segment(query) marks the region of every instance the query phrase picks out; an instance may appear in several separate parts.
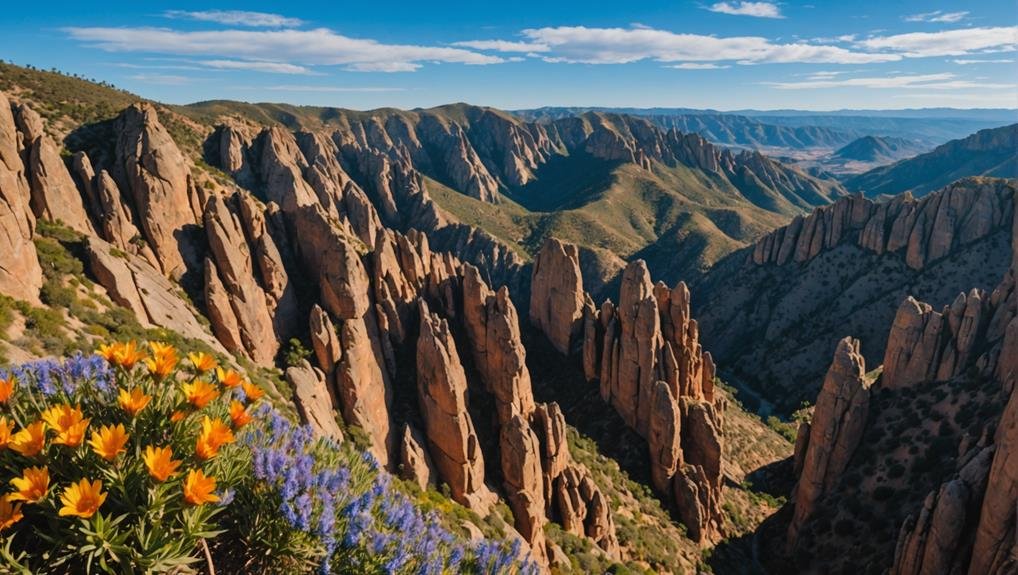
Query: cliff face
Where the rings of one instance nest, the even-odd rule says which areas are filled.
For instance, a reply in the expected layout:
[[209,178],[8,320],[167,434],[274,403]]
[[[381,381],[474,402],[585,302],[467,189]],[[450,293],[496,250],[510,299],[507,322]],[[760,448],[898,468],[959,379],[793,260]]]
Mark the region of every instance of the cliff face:
[[715,368],[709,353],[703,352],[699,340],[697,323],[690,315],[688,288],[681,282],[670,290],[662,283],[652,284],[645,262],[631,262],[623,273],[617,307],[607,300],[600,310],[595,310],[590,296],[582,293],[582,279],[574,257],[576,247],[549,239],[534,270],[532,300],[531,323],[548,337],[562,354],[582,344],[582,366],[588,381],[599,380],[601,398],[620,414],[624,422],[648,441],[653,486],[665,499],[673,501],[691,539],[708,543],[721,535],[721,414],[723,407],[722,398],[714,393]]
[[728,256],[707,277],[693,286],[704,340],[731,375],[781,400],[779,408],[794,409],[803,400],[810,400],[823,377],[825,365],[821,357],[830,357],[841,337],[858,337],[866,363],[877,365],[883,360],[889,327],[901,303],[909,294],[939,306],[953,302],[960,291],[992,288],[1012,262],[1011,231],[1016,192],[1013,180],[967,178],[916,201],[906,194],[885,203],[875,203],[859,196],[842,199],[765,236],[752,247]]
[[[817,401],[811,424],[803,424],[809,439],[796,452],[800,476],[793,498],[788,544],[791,559],[801,572],[820,572],[851,564],[853,569],[885,570],[895,575],[929,575],[943,573],[992,574],[1012,573],[1018,568],[1014,530],[1018,500],[1018,466],[1013,455],[1016,424],[1015,356],[1018,349],[1018,296],[1014,269],[1009,270],[992,292],[973,290],[938,311],[910,297],[903,301],[889,333],[882,375],[870,386],[855,340],[842,341]],[[853,551],[851,560],[832,560],[820,551],[830,546]]]
[[43,280],[35,246],[32,241],[35,231],[35,217],[30,207],[31,195],[24,163],[21,156],[23,140],[15,125],[11,104],[5,95],[0,92],[0,291],[12,297],[32,302],[38,302],[38,296]]

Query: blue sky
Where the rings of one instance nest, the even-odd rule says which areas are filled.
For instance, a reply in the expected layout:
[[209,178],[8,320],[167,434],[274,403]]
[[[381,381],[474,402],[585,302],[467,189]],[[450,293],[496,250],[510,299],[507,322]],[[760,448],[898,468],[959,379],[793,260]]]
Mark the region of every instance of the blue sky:
[[1018,10],[1013,0],[938,2],[895,0],[841,2],[641,1],[399,2],[392,1],[163,3],[112,0],[47,3],[36,10],[31,2],[9,3],[0,22],[0,59],[102,79],[147,97],[176,104],[211,99],[285,102],[365,109],[384,106],[423,107],[458,101],[514,109],[548,105],[831,110],[844,108],[971,107],[1018,107]]

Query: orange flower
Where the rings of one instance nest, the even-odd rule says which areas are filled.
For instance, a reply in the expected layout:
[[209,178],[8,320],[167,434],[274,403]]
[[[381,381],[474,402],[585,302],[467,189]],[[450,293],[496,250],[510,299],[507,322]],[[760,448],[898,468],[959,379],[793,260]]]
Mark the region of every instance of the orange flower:
[[211,476],[206,477],[201,470],[190,470],[183,485],[184,498],[187,503],[198,506],[208,502],[215,502],[219,501],[218,496],[212,494],[216,487],[216,481],[215,477]]
[[183,420],[187,417],[188,413],[180,410],[175,410],[171,415],[170,419],[172,423],[177,423]]
[[146,360],[146,364],[150,373],[158,379],[164,378],[170,374],[176,366],[178,359],[175,348],[169,345],[156,342],[150,342],[150,347],[152,351],[152,358]]
[[24,517],[21,511],[22,503],[12,504],[9,495],[0,496],[0,532],[19,521]]
[[12,376],[7,379],[0,378],[0,403],[7,403],[14,393],[16,386],[16,378]]
[[11,479],[10,482],[14,487],[16,491],[6,496],[13,501],[24,501],[28,503],[36,503],[44,499],[48,490],[50,481],[48,469],[45,467],[32,467],[24,469],[22,477]]
[[238,429],[251,422],[253,418],[246,410],[244,405],[240,402],[235,400],[231,402],[229,413],[233,423],[234,427]]
[[233,370],[225,370],[221,367],[216,369],[217,377],[220,383],[226,387],[233,388],[242,384],[244,380],[242,376],[237,372]]
[[82,444],[85,431],[89,424],[90,419],[84,418],[80,406],[72,407],[68,404],[62,404],[50,408],[44,411],[41,416],[48,426],[56,431],[58,434],[53,443],[76,447]]
[[123,424],[119,424],[115,426],[104,426],[98,431],[93,431],[91,437],[90,444],[97,455],[108,461],[113,461],[118,454],[125,451],[125,447],[128,437],[126,430]]
[[0,418],[0,449],[7,447],[11,439],[11,435],[14,427],[14,423],[8,420],[6,416]]
[[46,424],[42,421],[36,421],[12,436],[8,444],[10,448],[24,456],[29,457],[35,456],[41,452],[45,445],[45,436]]
[[214,385],[202,380],[195,380],[192,382],[183,384],[182,389],[185,395],[186,400],[198,409],[202,409],[219,395],[219,391]]
[[216,456],[221,446],[228,443],[232,443],[235,439],[231,429],[223,422],[217,419],[213,420],[206,415],[201,423],[201,431],[196,442],[196,454],[201,460],[206,460]]
[[254,402],[263,397],[265,392],[260,387],[255,384],[244,381],[242,384],[242,388],[247,398],[250,402]]
[[120,389],[118,395],[118,402],[122,409],[133,417],[146,407],[151,400],[151,396],[144,394],[140,387],[135,387],[129,392],[126,390]]
[[60,500],[63,505],[58,512],[60,516],[75,516],[83,518],[91,518],[107,498],[107,494],[102,492],[102,482],[97,480],[93,483],[83,478],[77,483],[72,484],[63,491]]
[[129,370],[145,357],[144,352],[139,349],[134,341],[124,343],[118,342],[117,343],[101,345],[98,351],[99,355],[103,357],[109,362]]
[[215,358],[210,354],[203,352],[197,353],[193,352],[188,354],[188,357],[195,369],[202,373],[210,371],[216,368],[218,364]]
[[169,477],[175,474],[182,462],[178,460],[172,460],[173,453],[171,447],[157,447],[147,446],[144,451],[143,455],[143,459],[151,477],[160,482],[164,481]]

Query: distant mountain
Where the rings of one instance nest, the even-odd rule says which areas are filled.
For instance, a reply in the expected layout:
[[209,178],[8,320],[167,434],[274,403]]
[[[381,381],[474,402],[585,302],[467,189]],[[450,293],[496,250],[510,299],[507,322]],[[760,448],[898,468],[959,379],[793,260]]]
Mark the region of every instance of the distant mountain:
[[1018,124],[998,128],[982,130],[966,138],[949,142],[927,153],[861,174],[848,180],[845,185],[850,190],[863,192],[870,196],[884,194],[893,195],[908,191],[917,196],[921,196],[962,177],[979,175],[1009,178],[1018,178]]
[[915,155],[923,151],[922,147],[912,141],[900,138],[872,136],[864,136],[839,149],[832,155],[831,159],[844,161],[888,163]]

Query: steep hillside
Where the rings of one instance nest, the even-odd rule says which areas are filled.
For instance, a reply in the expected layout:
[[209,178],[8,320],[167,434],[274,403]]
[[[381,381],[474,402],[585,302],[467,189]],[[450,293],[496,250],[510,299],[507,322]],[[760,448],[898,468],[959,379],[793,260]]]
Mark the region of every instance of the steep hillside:
[[875,163],[887,163],[917,154],[922,148],[910,141],[902,138],[869,136],[865,136],[849,143],[832,154],[832,159],[836,160]]
[[927,153],[861,174],[846,181],[845,186],[852,191],[860,191],[870,196],[899,194],[908,191],[918,198],[963,177],[980,175],[1007,178],[1018,178],[1018,123],[1004,127],[982,130],[968,137],[946,143]]
[[705,342],[726,375],[761,392],[786,414],[813,398],[838,341],[848,335],[862,340],[861,353],[870,364],[877,364],[884,348],[887,329],[901,300],[910,294],[937,306],[949,304],[960,290],[992,288],[1010,264],[1012,250],[1010,236],[1017,187],[1013,181],[970,177],[916,201],[908,193],[883,204],[857,196],[843,199],[766,236],[752,247],[736,252],[718,264],[706,278],[693,284],[694,306]]

